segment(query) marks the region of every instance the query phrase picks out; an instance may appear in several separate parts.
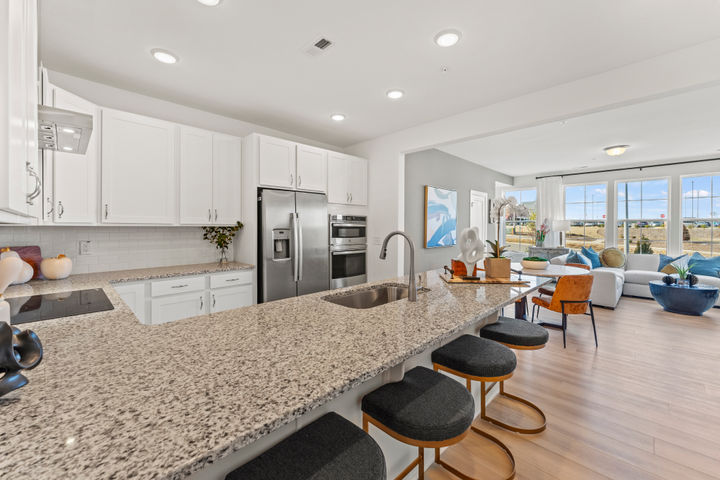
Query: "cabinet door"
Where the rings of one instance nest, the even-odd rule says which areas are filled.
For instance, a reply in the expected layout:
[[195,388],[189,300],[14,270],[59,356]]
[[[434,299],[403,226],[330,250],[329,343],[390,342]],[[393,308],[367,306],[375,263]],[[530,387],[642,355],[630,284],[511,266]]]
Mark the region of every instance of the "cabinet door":
[[233,224],[241,219],[241,175],[242,157],[241,153],[242,138],[216,134],[213,137],[213,220],[215,224],[226,225]]
[[112,286],[121,298],[137,317],[141,323],[145,323],[145,283],[141,283],[137,284],[121,284]]
[[297,189],[306,191],[327,192],[327,156],[328,154],[326,150],[303,145],[297,145]]
[[348,181],[350,197],[350,204],[357,205],[367,205],[367,192],[368,186],[367,182],[368,174],[367,160],[357,157],[349,157],[349,168]]
[[175,189],[176,183],[174,154],[175,126],[168,122],[104,108],[102,114],[102,219],[104,223],[149,224],[172,224],[176,221],[175,206]]
[[204,314],[208,312],[207,300],[205,291],[156,298],[152,300],[151,309],[151,325],[165,323]]
[[210,293],[210,309],[211,313],[221,312],[228,310],[240,308],[246,306],[252,305],[252,285],[246,285],[241,287],[225,288],[212,290]]
[[259,144],[258,148],[259,156],[259,183],[264,186],[269,186],[294,189],[296,180],[295,170],[296,150],[296,143],[270,137],[259,136]]
[[56,87],[51,87],[52,103],[54,107],[93,115],[93,131],[85,154],[73,154],[60,151],[46,152],[53,162],[53,187],[52,191],[53,195],[52,210],[54,223],[91,224],[97,222],[97,205],[98,201],[97,192],[97,166],[98,162],[97,149],[97,138],[100,133],[98,126],[97,112],[95,105],[83,99]]
[[349,160],[347,155],[338,153],[330,152],[328,159],[328,203],[346,204],[350,203],[349,178]]
[[213,196],[213,134],[207,131],[182,126],[180,130],[180,188],[179,193],[180,215],[180,223],[190,225],[210,225],[213,220],[212,206]]

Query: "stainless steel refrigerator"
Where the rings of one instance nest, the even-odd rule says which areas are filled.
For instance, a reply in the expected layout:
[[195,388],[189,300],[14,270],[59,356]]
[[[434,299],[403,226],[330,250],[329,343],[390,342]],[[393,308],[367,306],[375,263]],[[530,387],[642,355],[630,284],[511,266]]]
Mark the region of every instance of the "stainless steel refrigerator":
[[258,251],[259,278],[258,303],[312,293],[329,289],[329,233],[327,203],[327,197],[323,194],[306,193],[267,189],[260,189],[258,196],[258,218],[260,222],[259,228]]

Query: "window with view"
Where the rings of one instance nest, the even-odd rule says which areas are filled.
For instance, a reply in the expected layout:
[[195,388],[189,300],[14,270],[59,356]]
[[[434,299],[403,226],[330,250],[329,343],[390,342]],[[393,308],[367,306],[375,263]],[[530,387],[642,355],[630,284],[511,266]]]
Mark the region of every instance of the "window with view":
[[683,253],[699,252],[705,256],[717,255],[720,250],[720,206],[720,176],[696,176],[682,178]]
[[571,229],[566,235],[565,245],[569,248],[578,249],[584,246],[599,251],[605,247],[605,225],[607,202],[607,184],[586,184],[584,185],[572,185],[564,187],[565,209],[565,218],[571,222]]
[[530,246],[534,244],[535,238],[536,205],[537,199],[536,189],[526,189],[522,190],[511,190],[503,192],[505,197],[515,197],[519,203],[524,204],[530,212],[530,216],[526,218],[516,218],[509,216],[505,218],[505,245],[513,250],[525,252]]
[[650,254],[666,253],[667,249],[668,179],[663,179],[626,182],[617,183],[618,227],[618,247],[625,252]]

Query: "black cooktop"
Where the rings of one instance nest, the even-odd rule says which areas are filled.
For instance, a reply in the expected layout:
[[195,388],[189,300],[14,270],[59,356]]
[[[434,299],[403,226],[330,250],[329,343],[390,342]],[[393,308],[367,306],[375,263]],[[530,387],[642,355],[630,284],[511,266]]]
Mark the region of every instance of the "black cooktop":
[[88,289],[50,294],[11,298],[6,299],[10,305],[11,319],[12,325],[34,322],[110,310],[115,309],[102,289]]

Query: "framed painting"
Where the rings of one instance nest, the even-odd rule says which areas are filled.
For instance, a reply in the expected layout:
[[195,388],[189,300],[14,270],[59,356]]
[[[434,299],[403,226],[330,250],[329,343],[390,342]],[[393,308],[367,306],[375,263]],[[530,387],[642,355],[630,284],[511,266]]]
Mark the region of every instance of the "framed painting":
[[456,245],[457,239],[456,224],[457,226],[457,192],[452,190],[448,190],[426,185],[425,188],[425,215],[424,244],[425,248],[447,247]]

